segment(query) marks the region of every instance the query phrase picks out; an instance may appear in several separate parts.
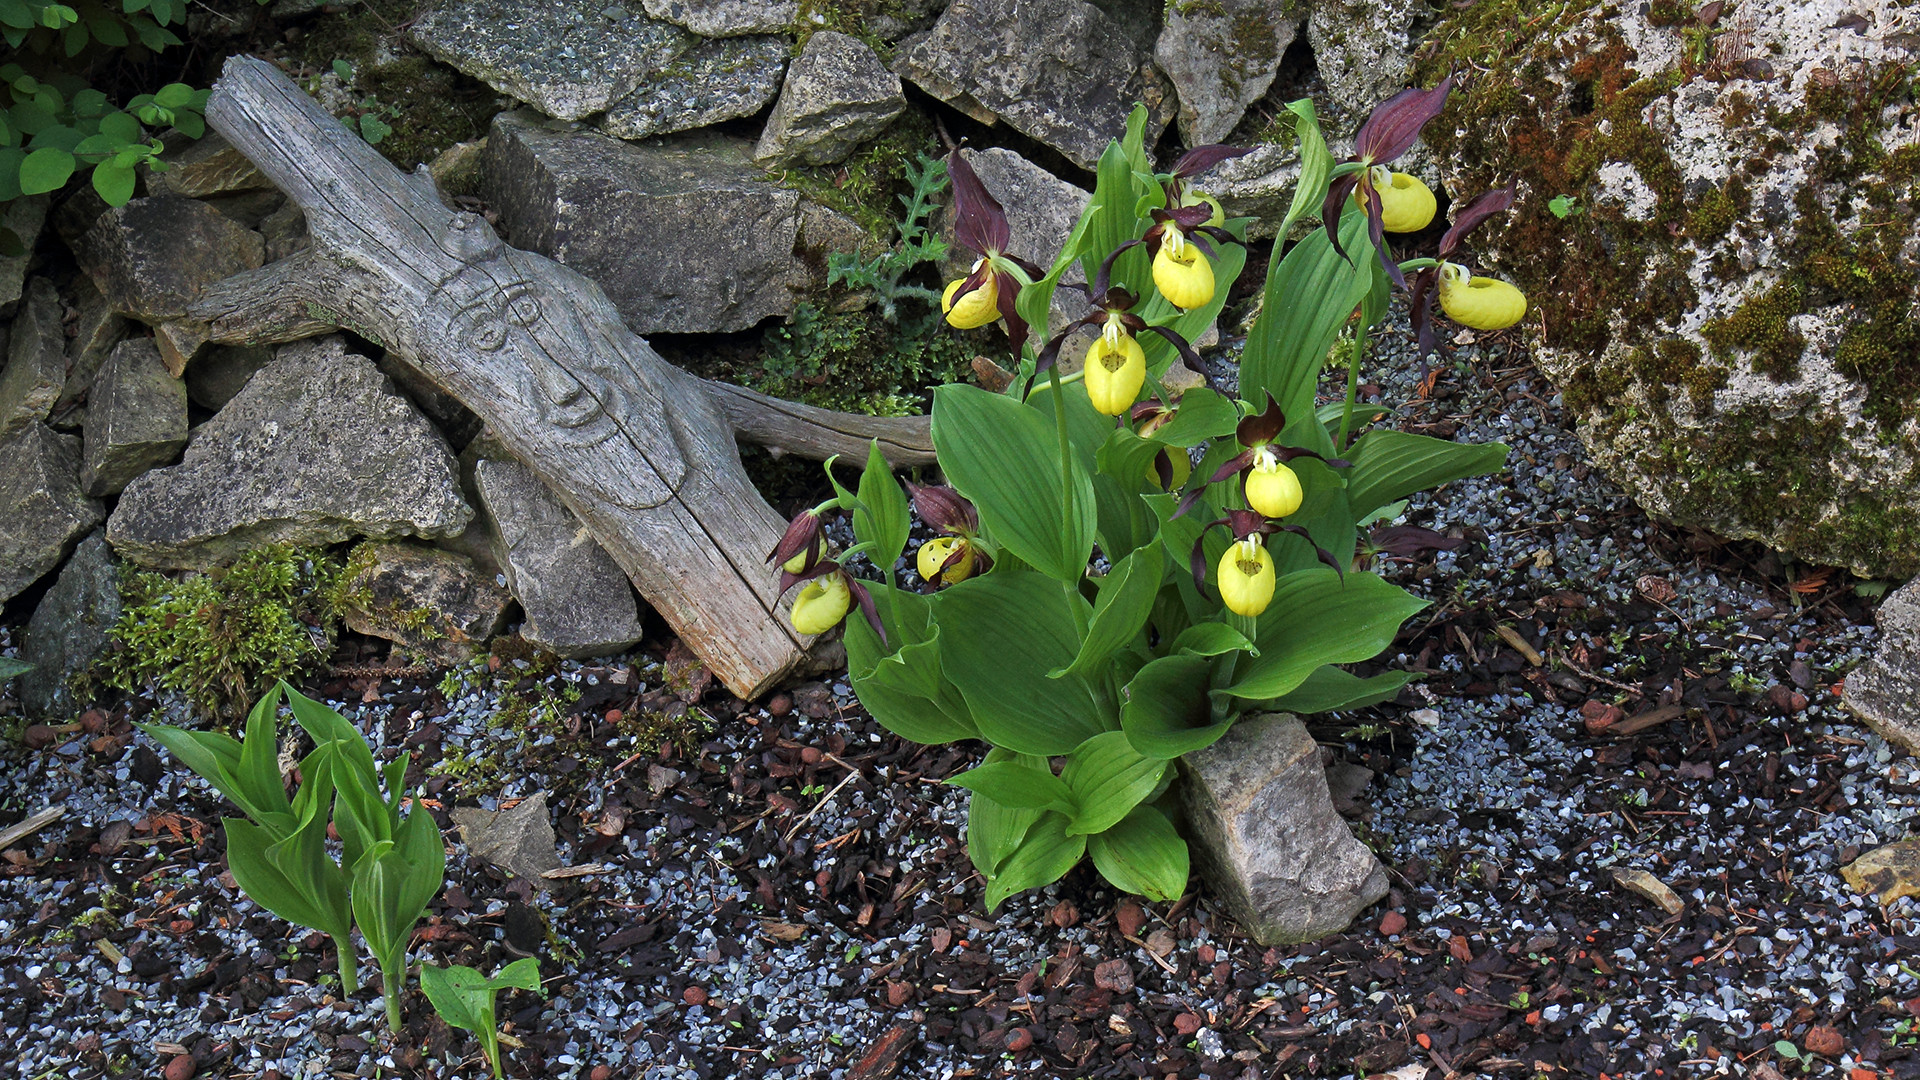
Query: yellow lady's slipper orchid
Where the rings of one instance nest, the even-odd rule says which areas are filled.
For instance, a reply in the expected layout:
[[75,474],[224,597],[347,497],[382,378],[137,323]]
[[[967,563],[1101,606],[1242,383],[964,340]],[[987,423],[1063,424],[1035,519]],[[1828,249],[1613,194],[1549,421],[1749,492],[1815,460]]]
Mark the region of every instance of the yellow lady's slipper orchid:
[[1146,361],[1143,348],[1131,334],[1124,332],[1117,320],[1111,320],[1089,348],[1084,363],[1086,389],[1095,409],[1104,415],[1117,416],[1127,411],[1135,401],[1146,378]]
[[1223,555],[1217,567],[1219,589],[1225,606],[1236,614],[1249,617],[1261,614],[1271,602],[1276,583],[1275,569],[1272,557],[1256,535],[1234,542]]
[[1513,285],[1496,279],[1474,276],[1463,266],[1447,262],[1441,268],[1438,284],[1439,301],[1444,312],[1453,321],[1474,329],[1487,331],[1503,329],[1514,325],[1525,315],[1527,304],[1525,296]]
[[[1387,233],[1416,233],[1430,225],[1437,211],[1436,197],[1429,187],[1418,178],[1406,173],[1392,171],[1383,166],[1372,166],[1371,190],[1380,199],[1382,226]],[[1366,189],[1356,188],[1353,196],[1355,204],[1366,207]]]
[[[972,544],[963,537],[943,536],[931,539],[922,544],[916,556],[916,566],[921,577],[926,581],[943,585],[954,584],[969,578],[975,569],[975,555]],[[957,548],[960,553],[959,558],[948,565]]]
[[1290,467],[1275,456],[1268,446],[1255,450],[1253,466],[1245,481],[1245,494],[1249,507],[1271,519],[1284,518],[1298,511],[1303,501],[1303,491],[1297,475]]
[[1209,260],[1196,245],[1177,229],[1168,229],[1152,262],[1152,276],[1156,290],[1174,306],[1187,311],[1202,306],[1214,298],[1215,280]]
[[808,581],[793,602],[791,613],[791,623],[798,632],[809,635],[823,633],[839,624],[847,613],[851,604],[851,594],[846,580],[837,571]]
[[998,277],[990,274],[982,284],[955,301],[955,295],[965,283],[967,279],[958,279],[948,284],[943,292],[942,309],[949,323],[958,329],[973,329],[988,325],[998,318]]

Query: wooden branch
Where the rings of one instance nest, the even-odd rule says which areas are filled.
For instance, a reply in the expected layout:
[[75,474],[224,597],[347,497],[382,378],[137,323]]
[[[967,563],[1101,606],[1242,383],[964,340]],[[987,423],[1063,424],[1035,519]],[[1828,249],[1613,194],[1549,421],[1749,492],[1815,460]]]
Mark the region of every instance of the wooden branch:
[[700,381],[668,364],[626,327],[597,284],[556,262],[506,246],[481,217],[444,208],[428,180],[404,175],[270,65],[254,58],[229,58],[206,109],[207,120],[305,211],[313,243],[297,266],[214,290],[193,313],[218,341],[246,330],[258,342],[325,324],[348,327],[403,357],[477,414],[580,518],[683,640],[733,693],[747,699],[763,693],[801,660],[807,640],[792,629],[777,590],[777,570],[763,562],[785,524],[757,493],[741,467],[728,419]]
[[895,468],[929,465],[936,461],[927,417],[882,418],[839,412],[786,401],[730,384],[707,381],[704,386],[728,416],[737,438],[780,452],[794,453],[818,461],[839,454],[856,464],[865,462],[870,439],[879,439],[882,455]]

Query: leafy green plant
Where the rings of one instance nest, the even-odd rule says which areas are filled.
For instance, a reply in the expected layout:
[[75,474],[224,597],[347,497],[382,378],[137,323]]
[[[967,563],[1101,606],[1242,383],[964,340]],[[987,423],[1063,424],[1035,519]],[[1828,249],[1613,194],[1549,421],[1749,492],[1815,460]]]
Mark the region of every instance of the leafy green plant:
[[753,366],[731,372],[736,379],[763,392],[832,408],[878,415],[903,415],[923,412],[927,403],[920,388],[960,376],[972,354],[966,342],[940,330],[938,315],[931,312],[890,323],[875,311],[827,311],[803,301],[785,323],[768,328],[761,355]]
[[1549,200],[1548,209],[1557,218],[1563,220],[1586,212],[1586,207],[1580,205],[1577,197],[1561,194]]
[[17,659],[9,657],[0,657],[0,683],[32,670],[33,666]]
[[[1099,161],[1096,191],[1053,266],[1044,272],[1008,255],[1008,220],[960,157],[948,161],[956,202],[955,240],[980,258],[942,298],[948,321],[966,328],[1005,318],[1020,370],[1004,394],[953,384],[935,391],[931,434],[948,487],[915,487],[911,504],[944,536],[934,558],[915,560],[934,591],[909,590],[893,570],[909,539],[908,499],[873,446],[859,484],[796,518],[773,557],[797,585],[793,625],[811,634],[844,620],[851,681],[862,704],[891,731],[923,744],[979,739],[991,747],[981,765],[951,781],[972,791],[967,843],[993,911],[1010,895],[1053,882],[1087,857],[1114,886],[1158,900],[1182,894],[1190,856],[1166,809],[1174,758],[1212,745],[1247,711],[1326,712],[1390,699],[1410,677],[1399,671],[1363,678],[1336,666],[1376,657],[1424,601],[1354,565],[1360,523],[1416,491],[1500,467],[1507,451],[1367,427],[1353,391],[1369,331],[1385,316],[1394,283],[1419,270],[1413,290],[1459,285],[1438,258],[1394,264],[1377,240],[1380,209],[1369,193],[1408,188],[1377,163],[1397,158],[1444,99],[1445,87],[1388,101],[1361,132],[1355,161],[1334,163],[1309,102],[1292,104],[1303,172],[1278,236],[1316,210],[1327,222],[1269,265],[1263,306],[1241,358],[1240,400],[1201,386],[1173,399],[1159,381],[1175,361],[1200,366],[1187,343],[1216,318],[1244,262],[1245,219],[1229,220],[1185,178],[1238,151],[1201,146],[1157,176],[1144,153],[1144,109]],[[1043,328],[1060,276],[1077,262],[1099,334],[1080,371],[1064,377],[1054,359],[1064,332],[1037,349],[1023,345],[1028,326]],[[1320,370],[1344,332],[1352,334],[1346,403],[1323,416],[1314,406]],[[820,519],[835,510],[851,514],[855,545],[834,558],[820,544]],[[1505,205],[1501,193],[1469,203],[1440,247],[1443,260],[1471,227]],[[856,554],[880,568],[883,581],[856,580],[846,568]]]
[[[394,131],[390,121],[400,115],[399,107],[383,103],[374,95],[369,94],[348,106],[339,117],[342,123],[359,135],[370,145],[377,145]],[[355,83],[355,70],[347,60],[335,59],[330,68],[343,88],[349,88]],[[310,91],[318,90],[316,86],[309,86]]]
[[870,292],[883,317],[890,322],[899,322],[899,300],[910,297],[937,305],[941,296],[931,288],[902,281],[906,275],[921,265],[945,258],[948,248],[946,241],[929,226],[936,199],[948,187],[944,161],[921,154],[916,165],[907,167],[906,177],[912,188],[909,194],[899,196],[906,213],[897,225],[898,240],[885,251],[867,260],[856,253],[834,252],[828,256],[829,283]]
[[[159,724],[137,725],[239,808],[244,817],[224,819],[230,870],[244,893],[276,916],[329,935],[334,940],[343,993],[357,990],[357,968],[350,930],[356,926],[381,970],[389,1026],[400,1030],[400,997],[406,976],[405,952],[414,927],[444,882],[445,854],[437,826],[420,806],[401,816],[408,753],[380,768],[360,733],[337,712],[301,694],[282,681],[259,700],[248,717],[244,741],[218,732],[196,732]],[[299,763],[300,786],[290,801],[286,794],[278,761],[277,717],[282,695],[294,717],[316,745]],[[329,824],[340,840],[337,860],[327,847]]]
[[495,995],[501,989],[520,989],[542,993],[537,958],[527,957],[506,965],[490,978],[473,968],[456,965],[444,968],[422,964],[420,979],[423,990],[439,1016],[450,1026],[474,1032],[481,1042],[484,1053],[495,1078],[503,1077],[495,1012]]
[[337,607],[334,594],[342,570],[338,561],[316,550],[267,545],[248,551],[227,568],[175,578],[149,570],[124,575],[121,584],[122,616],[107,633],[121,646],[99,665],[109,685],[131,692],[151,685],[183,694],[196,709],[207,715],[237,716],[269,686],[325,659],[332,646]]

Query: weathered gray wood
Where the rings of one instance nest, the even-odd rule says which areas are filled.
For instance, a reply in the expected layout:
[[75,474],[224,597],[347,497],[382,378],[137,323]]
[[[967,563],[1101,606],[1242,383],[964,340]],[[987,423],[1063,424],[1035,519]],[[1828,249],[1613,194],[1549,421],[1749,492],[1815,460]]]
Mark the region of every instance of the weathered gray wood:
[[403,175],[268,63],[237,56],[228,60],[206,109],[207,120],[306,212],[312,240],[308,255],[292,269],[277,263],[210,292],[191,313],[216,341],[246,319],[240,312],[249,297],[266,305],[268,323],[289,336],[323,323],[349,328],[404,357],[476,413],[576,513],[684,641],[731,691],[746,698],[761,694],[801,661],[806,640],[792,630],[777,591],[777,572],[763,561],[785,524],[757,493],[741,468],[727,417],[699,380],[669,365],[625,327],[597,284],[556,262],[509,247],[475,214],[448,211],[424,177]]

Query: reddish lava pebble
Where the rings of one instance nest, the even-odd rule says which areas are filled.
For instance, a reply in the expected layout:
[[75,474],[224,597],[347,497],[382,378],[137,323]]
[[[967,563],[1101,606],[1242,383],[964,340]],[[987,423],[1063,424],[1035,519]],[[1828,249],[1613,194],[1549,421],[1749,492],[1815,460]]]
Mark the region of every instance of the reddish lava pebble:
[[1053,926],[1063,929],[1071,927],[1078,923],[1080,915],[1076,906],[1071,901],[1063,900],[1051,907],[1049,914],[1049,920]]
[[801,749],[800,754],[802,761],[807,764],[817,764],[822,758],[822,752],[818,747],[808,746]]
[[1031,1032],[1026,1028],[1014,1028],[1008,1033],[1005,1045],[1007,1051],[1013,1053],[1019,1053],[1031,1047],[1035,1041]]
[[1190,1036],[1199,1030],[1204,1024],[1201,1018],[1196,1014],[1189,1012],[1184,1012],[1177,1015],[1174,1019],[1174,1027],[1181,1036]]
[[1379,931],[1382,935],[1389,936],[1399,935],[1406,930],[1408,922],[1405,916],[1397,911],[1388,911],[1382,919],[1379,925]]
[[589,1075],[589,1080],[611,1080],[613,1072],[610,1066],[604,1064],[593,1067]]
[[1145,911],[1136,903],[1129,901],[1120,905],[1115,913],[1115,924],[1124,937],[1135,937],[1146,921]]
[[784,693],[778,693],[769,698],[766,705],[767,712],[774,717],[784,717],[791,713],[794,705],[792,695]]
[[1816,1025],[1807,1032],[1804,1041],[1805,1050],[1830,1058],[1837,1058],[1846,1052],[1848,1043],[1844,1035],[1834,1027],[1825,1025]]
[[705,1005],[709,999],[707,991],[698,985],[689,985],[683,992],[683,999],[688,1005],[695,1006]]
[[190,1055],[182,1054],[173,1057],[164,1068],[164,1080],[188,1080],[195,1075],[196,1067],[194,1060]]

